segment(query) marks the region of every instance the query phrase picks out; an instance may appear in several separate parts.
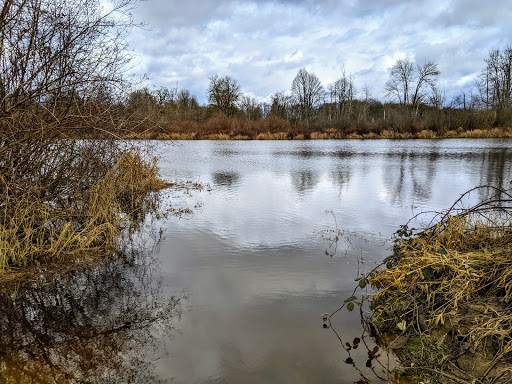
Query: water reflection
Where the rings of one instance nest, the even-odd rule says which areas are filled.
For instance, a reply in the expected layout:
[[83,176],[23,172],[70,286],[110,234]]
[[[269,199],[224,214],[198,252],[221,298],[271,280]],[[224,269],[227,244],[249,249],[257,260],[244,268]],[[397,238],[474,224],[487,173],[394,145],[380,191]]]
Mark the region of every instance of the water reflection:
[[[173,336],[175,322],[180,316],[181,310],[180,297],[163,295],[160,285],[152,276],[159,266],[151,255],[132,250],[112,262],[69,273],[52,281],[35,283],[22,287],[5,287],[0,296],[0,375],[2,383],[50,383],[73,382],[103,383],[136,382],[160,382],[155,374],[153,364],[148,357],[152,350],[164,348],[167,341]],[[154,336],[157,329],[159,336]]]
[[385,188],[390,191],[389,196],[394,203],[400,203],[406,198],[406,194],[412,193],[412,199],[416,201],[426,201],[430,200],[434,186],[434,182],[439,165],[438,161],[440,157],[438,148],[434,148],[428,154],[420,156],[405,152],[398,155],[394,154],[392,156],[386,155],[387,159],[383,174],[384,174],[383,183]]
[[229,188],[235,186],[239,184],[240,178],[240,174],[233,172],[214,172],[212,175],[214,186],[218,186],[227,187]]
[[[347,357],[336,338],[322,328],[321,314],[337,308],[354,290],[354,277],[389,254],[389,237],[417,211],[448,208],[460,194],[481,183],[506,187],[512,176],[512,154],[506,142],[493,140],[379,141],[253,142],[222,142],[190,141],[162,150],[161,170],[167,179],[195,179],[212,183],[213,191],[183,197],[193,206],[197,197],[203,202],[202,212],[187,219],[163,222],[163,241],[140,242],[139,251],[127,250],[124,256],[113,262],[19,289],[15,287],[0,296],[0,382],[177,382],[181,383],[264,382],[357,382],[357,372],[344,362]],[[334,228],[334,219],[324,211],[333,211],[347,247],[330,257],[325,256],[325,242],[320,235],[323,230]],[[358,313],[341,311],[336,327],[348,341],[361,336]],[[359,348],[353,359],[364,368],[367,355]],[[175,295],[187,291],[186,301]],[[179,333],[174,331],[179,318]]]
[[311,171],[301,171],[299,172],[295,172],[291,173],[291,177],[292,183],[298,193],[301,195],[308,192],[313,190],[318,183],[319,179],[318,174]]
[[[490,152],[483,157],[482,162],[482,168],[480,185],[491,185],[503,189],[508,188],[512,180],[510,180],[510,169],[506,167],[512,163],[512,152],[507,148],[501,148],[501,149]],[[490,191],[483,190],[479,192],[481,200],[491,197],[489,196],[483,196],[482,194]],[[495,190],[496,195],[495,197],[500,198],[499,192]]]
[[342,188],[350,183],[351,176],[351,172],[350,168],[346,167],[344,168],[337,168],[332,171],[331,170],[330,176],[331,180],[337,185],[341,188]]

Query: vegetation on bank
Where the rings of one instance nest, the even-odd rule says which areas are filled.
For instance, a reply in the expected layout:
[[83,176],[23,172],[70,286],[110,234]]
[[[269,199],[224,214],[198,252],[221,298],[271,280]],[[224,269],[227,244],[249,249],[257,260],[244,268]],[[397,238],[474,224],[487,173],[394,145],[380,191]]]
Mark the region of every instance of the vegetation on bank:
[[163,87],[153,90],[146,88],[133,90],[125,100],[119,100],[113,107],[138,122],[129,137],[143,139],[259,139],[380,138],[508,137],[512,122],[512,46],[491,51],[473,89],[458,94],[451,100],[447,100],[446,91],[439,81],[441,73],[435,61],[427,61],[423,64],[416,64],[409,58],[398,59],[392,67],[385,85],[386,102],[380,101],[371,96],[371,89],[366,85],[358,95],[352,76],[342,71],[341,77],[331,84],[324,87],[317,76],[303,68],[299,69],[291,85],[289,94],[279,90],[267,98],[268,102],[262,102],[243,94],[241,85],[231,76],[212,76],[206,92],[208,104],[200,105],[195,97],[186,89],[170,88]]
[[219,115],[204,123],[186,122],[176,122],[167,128],[149,129],[141,131],[131,131],[122,136],[124,139],[131,140],[316,140],[339,139],[432,139],[455,138],[512,138],[512,127],[490,127],[486,129],[466,129],[461,126],[441,132],[426,128],[422,120],[418,119],[408,120],[406,126],[389,126],[385,129],[381,127],[366,127],[362,125],[344,128],[313,128],[291,123],[286,120],[272,115],[264,119],[253,121],[242,118],[230,118],[224,115]]
[[[98,100],[111,98],[125,86],[124,69],[130,58],[125,42],[126,33],[133,24],[129,13],[134,3],[130,0],[113,1],[111,10],[106,11],[97,0],[56,1],[52,0],[5,0],[0,11],[0,274],[5,282],[5,272],[15,272],[46,262],[58,262],[58,268],[70,260],[83,260],[94,255],[112,255],[117,248],[117,236],[124,229],[140,222],[153,205],[152,192],[169,185],[159,179],[156,163],[139,149],[117,141],[112,133],[126,130],[127,117]],[[99,140],[75,140],[74,132],[86,132]]]
[[[401,364],[391,375],[402,380],[429,383],[508,383],[512,381],[512,307],[511,303],[512,281],[512,221],[511,210],[512,194],[510,190],[501,190],[491,187],[479,187],[463,195],[449,210],[442,213],[438,222],[427,229],[419,231],[403,226],[398,233],[393,255],[385,259],[386,267],[374,270],[366,279],[377,291],[370,298],[372,313],[363,320],[369,332],[385,350],[398,356]],[[471,208],[464,208],[462,203],[469,193],[490,192],[490,197]]]
[[58,141],[42,150],[37,142],[31,147],[25,144],[21,153],[13,153],[13,148],[4,151],[2,161],[2,182],[0,186],[0,272],[15,271],[37,262],[62,262],[93,254],[110,255],[116,250],[116,240],[123,227],[141,221],[152,202],[148,197],[150,193],[170,185],[159,179],[156,164],[145,159],[141,153],[133,150],[126,152],[114,147],[110,143]]

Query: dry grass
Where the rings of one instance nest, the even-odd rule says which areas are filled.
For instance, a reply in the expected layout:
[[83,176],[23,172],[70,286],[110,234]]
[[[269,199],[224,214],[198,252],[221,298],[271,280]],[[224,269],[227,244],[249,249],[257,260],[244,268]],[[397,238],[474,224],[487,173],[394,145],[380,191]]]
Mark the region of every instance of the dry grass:
[[206,139],[209,140],[230,140],[231,138],[229,134],[224,134],[225,133],[221,134],[214,134],[208,135],[204,138]]
[[324,140],[329,139],[329,135],[328,133],[318,132],[312,132],[310,136],[312,140]]
[[511,195],[504,191],[500,198],[493,197],[473,208],[456,213],[452,210],[444,214],[440,222],[426,230],[413,235],[405,230],[397,241],[394,250],[394,255],[387,259],[387,268],[376,271],[368,281],[378,289],[372,300],[373,315],[371,321],[380,333],[403,331],[410,336],[431,334],[435,330],[442,330],[443,335],[453,342],[434,358],[438,364],[449,361],[462,363],[460,350],[474,350],[483,355],[491,353],[479,373],[479,382],[490,382],[506,372],[503,367],[512,357],[512,224],[508,205],[512,200]]
[[493,128],[491,129],[477,129],[468,131],[464,131],[459,133],[459,137],[470,138],[508,138],[512,137],[512,130],[509,128]]
[[424,139],[433,139],[437,137],[435,133],[431,130],[423,130],[419,132],[418,132],[416,136],[417,138]]
[[379,139],[428,139],[451,138],[512,138],[512,127],[489,128],[485,125],[477,129],[475,124],[450,130],[441,130],[437,127],[426,126],[422,118],[398,118],[389,120],[381,120],[370,123],[348,121],[344,124],[323,122],[314,123],[311,128],[291,122],[278,116],[272,115],[262,119],[250,120],[241,115],[233,117],[228,117],[222,114],[218,114],[200,121],[180,120],[171,120],[154,124],[143,124],[123,135],[123,139],[140,140],[245,140],[285,140],[294,139],[298,140]]
[[[159,179],[156,163],[145,160],[139,151],[124,151],[99,143],[91,144],[59,141],[44,145],[39,142],[17,148],[10,146],[4,155],[0,186],[2,193],[0,200],[0,272],[15,271],[35,263],[56,261],[73,258],[85,252],[91,253],[111,254],[115,248],[117,235],[126,223],[132,223],[143,216],[148,203],[146,198],[151,191],[155,191],[169,185]],[[14,162],[21,160],[28,161],[30,149],[34,152],[33,163],[25,163],[25,168],[12,166]]]
[[287,133],[285,132],[278,132],[276,133],[267,132],[263,133],[259,133],[256,137],[256,140],[287,140],[289,137]]

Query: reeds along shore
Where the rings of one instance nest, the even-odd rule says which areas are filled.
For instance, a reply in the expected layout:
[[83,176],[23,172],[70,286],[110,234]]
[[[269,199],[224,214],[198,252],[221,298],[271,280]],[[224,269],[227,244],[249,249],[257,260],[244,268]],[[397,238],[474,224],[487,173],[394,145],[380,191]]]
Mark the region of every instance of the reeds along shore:
[[150,207],[151,200],[147,198],[151,192],[169,185],[159,179],[157,165],[140,151],[121,149],[111,141],[94,142],[65,140],[49,141],[34,138],[30,140],[3,146],[0,168],[0,273],[18,271],[40,263],[57,262],[64,263],[96,254],[111,255],[116,250],[116,238],[122,229],[141,220]]
[[333,128],[320,131],[314,131],[309,133],[277,132],[266,132],[254,133],[246,132],[242,134],[232,131],[227,133],[209,134],[202,134],[196,131],[186,132],[175,132],[171,133],[148,131],[136,133],[132,132],[122,137],[127,140],[323,140],[356,139],[436,139],[459,138],[512,138],[512,128],[495,128],[487,130],[477,129],[470,131],[455,130],[440,134],[430,130],[423,130],[416,133],[401,133],[384,130],[377,134],[373,132],[367,133],[354,133],[346,134]]

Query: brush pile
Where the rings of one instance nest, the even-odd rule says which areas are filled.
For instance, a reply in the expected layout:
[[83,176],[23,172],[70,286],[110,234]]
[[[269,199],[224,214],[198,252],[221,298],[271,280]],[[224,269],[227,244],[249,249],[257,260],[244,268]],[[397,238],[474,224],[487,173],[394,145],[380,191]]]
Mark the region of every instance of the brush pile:
[[[410,230],[406,224],[398,231],[393,254],[385,260],[387,268],[378,270],[371,275],[369,281],[377,290],[371,302],[373,313],[367,324],[379,340],[388,340],[388,345],[401,359],[403,366],[403,374],[425,382],[451,382],[508,383],[512,381],[512,191],[486,186],[473,189],[465,194],[447,211],[437,214],[436,223],[421,231]],[[462,202],[474,193],[487,193],[489,197],[471,208],[462,208]]]

